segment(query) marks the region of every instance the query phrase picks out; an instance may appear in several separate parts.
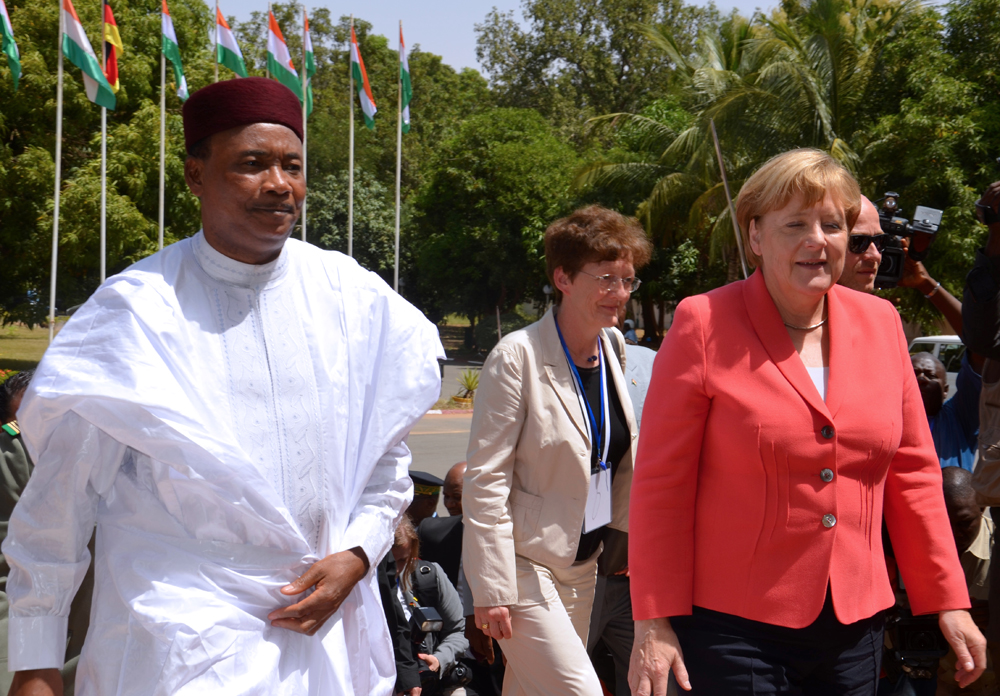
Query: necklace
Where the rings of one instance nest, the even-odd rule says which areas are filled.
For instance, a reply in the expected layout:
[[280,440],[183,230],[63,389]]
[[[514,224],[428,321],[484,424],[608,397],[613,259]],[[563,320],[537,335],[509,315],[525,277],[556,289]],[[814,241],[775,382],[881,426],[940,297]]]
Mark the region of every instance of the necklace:
[[822,321],[813,325],[803,327],[790,324],[786,322],[783,322],[786,327],[796,330],[806,331],[810,331],[820,327],[824,325],[827,321],[827,319],[823,319]]

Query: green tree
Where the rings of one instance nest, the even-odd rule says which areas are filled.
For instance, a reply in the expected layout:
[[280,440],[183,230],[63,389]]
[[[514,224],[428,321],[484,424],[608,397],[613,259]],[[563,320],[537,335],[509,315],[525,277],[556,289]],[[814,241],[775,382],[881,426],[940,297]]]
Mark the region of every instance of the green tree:
[[514,309],[521,302],[538,298],[545,283],[542,240],[545,228],[572,206],[569,185],[577,159],[571,147],[556,137],[550,125],[535,111],[500,108],[466,119],[456,135],[442,144],[431,164],[427,180],[416,201],[414,233],[408,241],[418,245],[416,277],[408,280],[421,306],[432,315],[456,311],[475,321],[480,317]]
[[529,28],[523,30],[512,12],[491,11],[482,24],[477,25],[477,54],[501,105],[537,109],[571,137],[578,137],[583,119],[611,112],[636,110],[667,91],[673,67],[670,59],[650,43],[639,25],[648,24],[691,40],[704,28],[714,26],[720,17],[712,1],[705,8],[684,4],[682,0],[524,0],[523,17]]
[[[0,323],[15,321],[37,322],[47,314],[53,204],[56,70],[59,15],[58,3],[7,2],[21,52],[24,74],[19,90],[14,93],[5,61],[0,67],[0,258],[4,258],[4,273],[0,274]],[[160,3],[156,0],[118,0],[114,7],[125,50],[119,61],[121,87],[115,111],[108,113],[108,231],[109,271],[114,272],[156,249],[158,138],[149,136],[159,130]],[[79,70],[67,64],[64,83],[63,164],[58,307],[65,308],[82,302],[98,284],[100,110],[86,99]],[[187,192],[182,176],[183,144],[179,114],[180,104],[170,83],[168,87],[168,144],[166,237],[168,242],[191,234],[199,228],[196,203]],[[185,73],[193,90],[211,80],[211,60],[206,39],[213,19],[207,6],[199,0],[172,0],[171,9],[185,61]],[[99,51],[102,22],[99,4],[82,4],[76,9],[93,46]]]

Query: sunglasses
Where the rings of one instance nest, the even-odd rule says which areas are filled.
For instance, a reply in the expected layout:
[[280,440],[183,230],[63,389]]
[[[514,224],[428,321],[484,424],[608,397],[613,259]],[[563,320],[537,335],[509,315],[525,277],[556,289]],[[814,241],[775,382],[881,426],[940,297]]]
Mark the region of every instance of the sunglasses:
[[890,235],[886,234],[871,235],[855,234],[850,234],[848,241],[848,249],[851,253],[858,254],[863,254],[868,248],[870,244],[874,244],[877,251],[882,252],[887,245]]

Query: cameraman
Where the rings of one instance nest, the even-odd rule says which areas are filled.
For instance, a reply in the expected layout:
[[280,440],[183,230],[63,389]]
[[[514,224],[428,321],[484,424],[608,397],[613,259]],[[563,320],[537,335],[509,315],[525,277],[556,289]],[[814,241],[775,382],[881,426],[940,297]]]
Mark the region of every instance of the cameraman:
[[[413,525],[405,515],[396,530],[392,553],[398,568],[397,596],[409,621],[414,650],[420,663],[419,670],[423,696],[432,696],[436,694],[460,696],[465,693],[464,686],[472,678],[467,668],[459,663],[459,657],[470,647],[465,635],[465,619],[459,594],[438,564],[419,560],[419,538]],[[435,610],[443,621],[441,631],[424,633],[414,618],[417,611]]]

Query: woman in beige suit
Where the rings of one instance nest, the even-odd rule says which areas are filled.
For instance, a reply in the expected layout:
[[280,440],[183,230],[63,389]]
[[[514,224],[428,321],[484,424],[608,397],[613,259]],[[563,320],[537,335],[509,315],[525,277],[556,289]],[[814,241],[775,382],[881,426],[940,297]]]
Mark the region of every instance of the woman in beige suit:
[[464,525],[463,565],[475,602],[475,622],[487,635],[500,640],[507,662],[503,695],[601,696],[601,689],[585,649],[602,538],[608,527],[627,532],[628,502],[637,429],[624,378],[624,341],[615,327],[622,306],[639,284],[634,271],[649,261],[651,246],[638,222],[593,205],[552,224],[545,234],[546,267],[557,303],[539,322],[505,337],[490,354],[483,367],[474,412],[463,492]]

